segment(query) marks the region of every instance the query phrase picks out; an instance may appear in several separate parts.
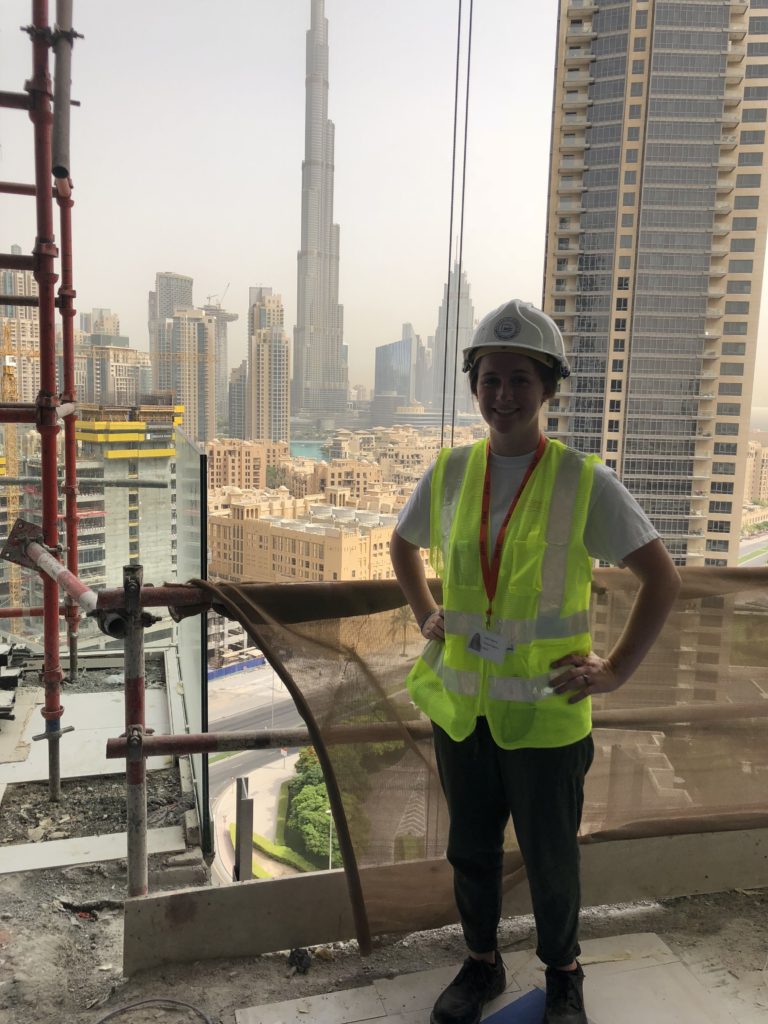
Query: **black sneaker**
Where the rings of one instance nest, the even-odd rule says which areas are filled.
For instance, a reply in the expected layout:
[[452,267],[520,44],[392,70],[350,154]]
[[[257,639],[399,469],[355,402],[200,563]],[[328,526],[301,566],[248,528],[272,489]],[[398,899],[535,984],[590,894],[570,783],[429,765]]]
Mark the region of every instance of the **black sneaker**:
[[546,1006],[542,1024],[589,1024],[584,1008],[583,991],[584,972],[580,964],[573,972],[546,967]]
[[459,973],[439,997],[435,1004],[430,1017],[430,1024],[478,1024],[484,1005],[499,996],[506,989],[506,974],[500,954],[496,950],[496,960],[494,965],[468,956]]

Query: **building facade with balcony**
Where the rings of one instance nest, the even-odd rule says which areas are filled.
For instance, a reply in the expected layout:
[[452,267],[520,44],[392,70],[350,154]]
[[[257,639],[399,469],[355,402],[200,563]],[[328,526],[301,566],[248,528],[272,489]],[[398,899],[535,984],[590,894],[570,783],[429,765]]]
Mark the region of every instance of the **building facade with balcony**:
[[546,431],[582,450],[600,454],[647,510],[677,563],[715,565],[736,564],[766,235],[766,100],[768,96],[768,14],[739,2],[632,0],[595,4],[560,0],[543,305],[562,328],[573,373],[547,408]]

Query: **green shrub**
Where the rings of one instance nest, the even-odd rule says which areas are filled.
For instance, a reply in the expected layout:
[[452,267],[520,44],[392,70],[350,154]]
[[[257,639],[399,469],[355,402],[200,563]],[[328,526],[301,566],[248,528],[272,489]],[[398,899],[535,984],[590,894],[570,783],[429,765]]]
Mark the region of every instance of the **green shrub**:
[[423,859],[425,856],[425,841],[423,837],[407,835],[399,835],[395,837],[394,850],[394,858],[395,862],[408,861],[418,859]]
[[255,848],[277,862],[293,867],[302,872],[311,872],[316,870],[316,866],[296,852],[288,847],[274,843],[264,837],[254,833],[253,838],[253,844]]
[[286,846],[285,835],[286,821],[290,797],[289,780],[285,780],[281,785],[277,809],[276,822],[275,841],[278,846]]

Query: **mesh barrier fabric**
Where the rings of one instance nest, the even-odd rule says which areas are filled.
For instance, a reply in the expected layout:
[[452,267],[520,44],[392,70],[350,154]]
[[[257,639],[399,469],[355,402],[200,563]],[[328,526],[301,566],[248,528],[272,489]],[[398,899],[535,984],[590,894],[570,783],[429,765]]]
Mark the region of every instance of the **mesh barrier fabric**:
[[[403,681],[425,643],[395,581],[282,585],[195,584],[209,589],[215,607],[240,621],[269,658],[294,697],[324,769],[363,952],[372,933],[413,929],[414,907],[435,926],[455,919],[450,871],[444,860],[448,821],[435,767],[430,724],[410,701]],[[768,569],[682,568],[682,593],[659,640],[636,675],[618,692],[593,699],[595,761],[587,779],[582,841],[768,826],[765,785],[768,768]],[[627,570],[596,570],[591,619],[594,650],[607,653],[624,626],[635,594],[635,580]],[[517,884],[523,871],[510,824],[504,884]]]

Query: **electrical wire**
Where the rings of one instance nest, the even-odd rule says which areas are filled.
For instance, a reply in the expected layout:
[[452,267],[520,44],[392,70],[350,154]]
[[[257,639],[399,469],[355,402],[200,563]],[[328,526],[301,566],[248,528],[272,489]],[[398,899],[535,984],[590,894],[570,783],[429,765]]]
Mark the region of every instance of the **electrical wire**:
[[456,412],[456,387],[458,364],[458,344],[460,325],[461,295],[461,283],[463,264],[464,217],[465,209],[466,173],[468,136],[469,106],[471,67],[472,37],[474,0],[470,0],[467,49],[467,62],[465,102],[461,194],[457,293],[456,324],[453,351],[453,364],[454,368],[451,428],[451,448],[454,444],[454,436]]
[[441,414],[441,448],[444,444],[446,424],[446,391],[449,354],[452,354],[452,387],[450,417],[450,446],[454,445],[456,389],[458,358],[459,321],[461,306],[461,279],[463,264],[464,211],[465,207],[467,148],[473,14],[474,0],[470,0],[468,23],[467,56],[460,210],[460,226],[458,242],[456,301],[456,323],[452,347],[449,343],[451,300],[451,277],[453,269],[453,233],[456,187],[456,167],[463,11],[463,1],[459,0],[458,8],[456,62],[455,71],[453,129],[448,255],[445,329],[443,343],[443,372]]
[[462,0],[458,0],[457,44],[456,55],[454,97],[453,132],[451,171],[448,259],[448,265],[445,334],[443,345],[444,364],[443,369],[441,416],[441,430],[440,447],[444,446],[446,402],[446,391],[448,356],[448,336],[450,316],[450,306],[451,290],[450,286],[452,266],[453,225],[455,194],[456,156],[456,146],[458,122],[458,106],[460,71],[462,15]]
[[168,1006],[190,1010],[197,1014],[206,1024],[214,1024],[214,1021],[205,1012],[190,1004],[177,1000],[162,998],[153,998],[139,1001],[114,1010],[94,1023],[97,1024],[106,1024],[106,1022],[124,1013],[140,1007],[149,1005],[162,1006]]

